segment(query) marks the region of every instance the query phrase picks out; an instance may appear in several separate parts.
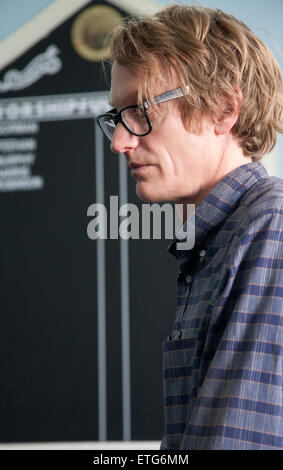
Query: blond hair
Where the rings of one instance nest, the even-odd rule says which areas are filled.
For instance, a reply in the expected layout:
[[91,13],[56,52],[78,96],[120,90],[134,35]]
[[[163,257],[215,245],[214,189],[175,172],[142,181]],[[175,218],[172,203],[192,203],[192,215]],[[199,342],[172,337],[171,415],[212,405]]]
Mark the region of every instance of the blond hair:
[[128,18],[110,34],[112,61],[128,67],[134,71],[142,72],[145,79],[143,90],[139,90],[139,101],[143,98],[152,100],[157,82],[164,83],[164,64],[168,64],[176,73],[182,87],[189,85],[190,93],[180,99],[183,119],[188,129],[193,130],[197,122],[201,129],[201,121],[206,115],[216,119],[229,115],[234,108],[233,103],[242,95],[239,117],[232,131],[245,156],[251,157],[253,161],[258,161],[265,154],[271,151],[277,141],[277,132],[282,132],[281,121],[283,106],[282,79],[279,67],[271,51],[244,23],[218,9],[213,10],[205,7],[173,5],[159,12],[152,17]]

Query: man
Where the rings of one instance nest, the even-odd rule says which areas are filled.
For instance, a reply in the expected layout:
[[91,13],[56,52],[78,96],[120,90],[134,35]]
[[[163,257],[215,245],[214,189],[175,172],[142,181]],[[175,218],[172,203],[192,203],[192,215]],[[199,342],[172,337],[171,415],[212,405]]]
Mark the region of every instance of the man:
[[124,153],[136,183],[136,193],[143,201],[195,204],[195,247],[191,250],[177,250],[176,239],[168,247],[179,263],[177,312],[171,334],[163,345],[165,430],[160,449],[283,449],[283,377],[282,373],[283,271],[283,185],[280,179],[269,177],[259,160],[275,146],[283,108],[281,75],[277,64],[270,51],[243,23],[219,10],[175,5],[160,12],[153,17],[127,21],[111,35],[112,63],[111,105],[115,108],[99,118],[100,126],[110,140],[113,152]]

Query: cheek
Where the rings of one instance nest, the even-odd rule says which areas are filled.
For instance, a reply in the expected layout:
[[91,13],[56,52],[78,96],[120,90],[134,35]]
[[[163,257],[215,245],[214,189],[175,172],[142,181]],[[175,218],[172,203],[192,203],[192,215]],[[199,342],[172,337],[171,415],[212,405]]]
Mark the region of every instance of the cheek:
[[181,130],[175,126],[175,128],[171,126],[171,128],[166,129],[165,138],[163,135],[163,155],[160,156],[160,164],[162,169],[165,170],[171,174],[175,174],[177,176],[183,175],[186,169],[186,168],[190,166],[190,156],[192,153],[192,146],[188,142],[187,135],[182,132],[182,128]]
[[176,145],[166,147],[166,150],[160,159],[160,171],[164,177],[173,178],[178,178],[176,179],[184,178],[188,169],[189,165],[189,158],[188,151],[184,152],[184,148],[176,143]]

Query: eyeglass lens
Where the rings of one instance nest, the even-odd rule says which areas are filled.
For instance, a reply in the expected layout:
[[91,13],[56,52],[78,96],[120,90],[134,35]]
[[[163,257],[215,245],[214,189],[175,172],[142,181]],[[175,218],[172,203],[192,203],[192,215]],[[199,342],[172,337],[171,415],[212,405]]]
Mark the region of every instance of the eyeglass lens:
[[100,119],[100,123],[105,134],[110,140],[111,141],[112,141],[116,126],[113,119],[109,116],[104,116]]
[[149,130],[149,128],[147,120],[144,111],[139,108],[128,108],[122,112],[122,116],[121,116],[123,121],[126,125],[128,129],[136,134],[143,134]]
[[[139,135],[143,135],[149,131],[149,125],[144,111],[139,108],[132,108],[128,108],[121,112],[121,118],[127,129],[132,133]],[[109,115],[110,116],[104,116],[100,119],[100,123],[107,137],[112,141],[113,137],[116,127],[116,125],[113,118]]]

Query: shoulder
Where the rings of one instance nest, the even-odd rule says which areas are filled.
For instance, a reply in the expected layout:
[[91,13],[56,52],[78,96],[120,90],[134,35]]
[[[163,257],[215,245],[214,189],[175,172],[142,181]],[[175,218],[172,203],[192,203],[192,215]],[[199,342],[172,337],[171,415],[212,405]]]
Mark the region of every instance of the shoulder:
[[264,213],[283,213],[283,179],[276,177],[271,177],[267,176],[266,178],[259,179],[246,193],[242,199],[240,205],[243,212],[251,218],[255,218],[262,215]]
[[242,198],[232,217],[237,223],[239,229],[247,229],[253,225],[268,225],[267,222],[270,221],[270,223],[275,222],[281,226],[283,231],[283,179],[280,178],[267,176],[266,178],[262,178],[255,182],[246,192]]
[[248,256],[255,258],[258,256],[283,256],[283,180],[275,177],[267,177],[259,180],[247,191],[241,199],[238,206],[231,216],[230,220],[233,224],[234,228],[233,234],[230,240],[229,254],[237,257]]

